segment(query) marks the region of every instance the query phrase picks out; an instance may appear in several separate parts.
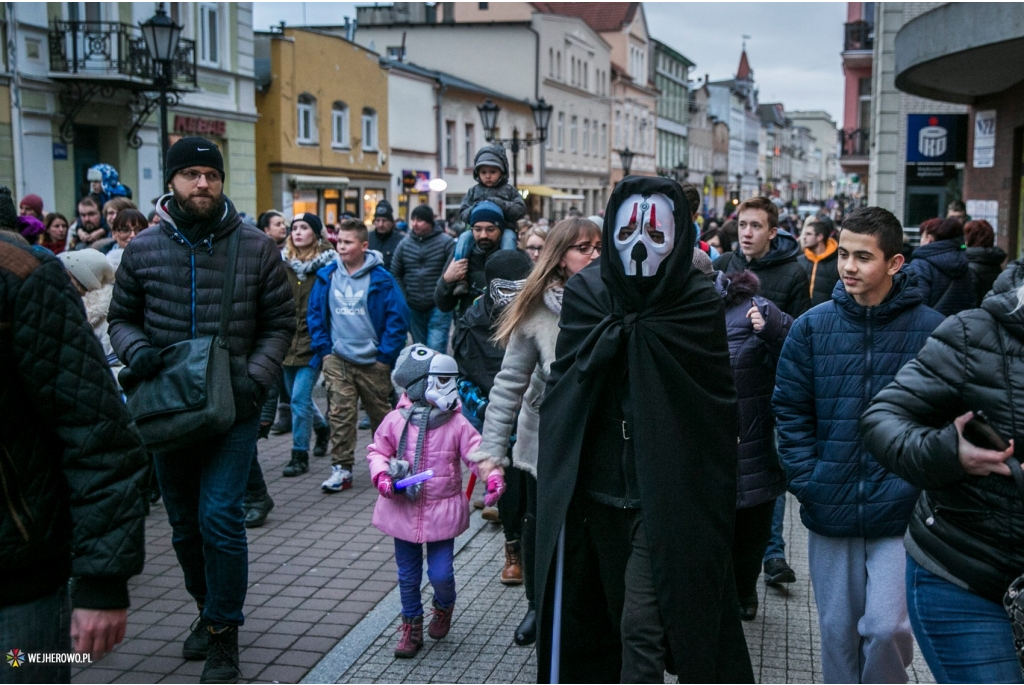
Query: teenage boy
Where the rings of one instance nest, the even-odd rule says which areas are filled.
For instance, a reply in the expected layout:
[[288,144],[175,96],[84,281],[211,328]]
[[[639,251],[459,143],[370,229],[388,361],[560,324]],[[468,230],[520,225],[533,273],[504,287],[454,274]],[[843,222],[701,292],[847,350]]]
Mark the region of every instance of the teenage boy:
[[800,238],[803,253],[796,258],[807,274],[810,282],[809,291],[813,306],[830,301],[832,296],[832,292],[839,279],[838,270],[838,242],[830,236],[834,227],[833,222],[828,217],[821,217],[808,222],[802,230]]
[[904,364],[914,358],[943,317],[923,304],[912,275],[902,273],[902,227],[896,217],[882,208],[870,207],[855,211],[843,222],[838,246],[840,282],[831,300],[796,319],[779,359],[773,403],[777,420],[780,456],[786,469],[789,488],[801,503],[801,518],[808,531],[809,566],[819,614],[823,681],[829,683],[905,683],[914,645],[906,608],[904,532],[919,491],[882,467],[860,442],[859,419],[874,394],[889,383]]
[[332,472],[321,486],[327,494],[351,488],[357,433],[357,400],[361,400],[369,416],[373,433],[391,408],[391,371],[407,338],[409,312],[400,288],[375,251],[369,251],[368,232],[364,224],[354,218],[341,222],[336,248],[340,259],[318,271],[310,297],[307,317],[314,357],[310,364],[314,368],[322,362],[329,402],[328,421],[331,431]]

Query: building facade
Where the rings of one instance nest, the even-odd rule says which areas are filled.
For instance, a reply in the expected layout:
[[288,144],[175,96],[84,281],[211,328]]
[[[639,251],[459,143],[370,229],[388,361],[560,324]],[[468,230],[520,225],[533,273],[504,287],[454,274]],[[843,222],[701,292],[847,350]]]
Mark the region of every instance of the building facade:
[[786,113],[792,124],[806,127],[815,141],[812,163],[808,169],[808,181],[811,185],[810,197],[815,200],[824,200],[838,195],[841,172],[839,165],[839,133],[835,122],[829,114],[822,110],[791,110]]
[[[17,198],[32,192],[43,197],[45,211],[59,211],[73,217],[78,198],[87,193],[86,171],[94,164],[106,162],[118,170],[121,182],[132,189],[134,202],[144,211],[150,211],[154,200],[165,192],[156,102],[147,52],[138,25],[151,17],[157,7],[150,3],[5,3],[0,6],[9,48],[4,52],[0,76],[0,181],[11,186]],[[171,97],[167,123],[171,143],[183,135],[201,134],[219,144],[225,159],[225,191],[241,212],[256,212],[255,119],[252,3],[168,3],[168,15],[183,27],[175,63],[183,92]]]
[[729,134],[728,176],[738,197],[745,198],[758,194],[760,184],[758,180],[760,136],[760,119],[757,113],[758,95],[754,79],[754,75],[744,48],[741,55],[735,79],[709,82],[709,110],[715,118],[728,124]]
[[844,104],[843,121],[840,142],[840,158],[841,168],[845,176],[842,192],[858,203],[867,201],[867,195],[871,138],[871,118],[876,2],[848,2],[847,7],[847,21],[844,27],[844,41],[842,55],[842,65],[844,77]]
[[688,154],[687,167],[687,179],[702,191],[702,210],[705,215],[716,212],[716,196],[722,192],[719,182],[721,179],[715,175],[714,163],[713,122],[708,110],[708,89],[702,84],[698,87],[689,89],[687,140]]
[[[657,174],[663,176],[671,176],[694,183],[699,187],[703,184],[705,174],[699,169],[694,169],[692,177],[690,172],[691,164],[688,142],[688,126],[690,122],[689,71],[696,65],[687,58],[660,41],[654,40],[652,65],[654,86],[659,91],[657,111]],[[710,152],[710,139],[700,141]]]

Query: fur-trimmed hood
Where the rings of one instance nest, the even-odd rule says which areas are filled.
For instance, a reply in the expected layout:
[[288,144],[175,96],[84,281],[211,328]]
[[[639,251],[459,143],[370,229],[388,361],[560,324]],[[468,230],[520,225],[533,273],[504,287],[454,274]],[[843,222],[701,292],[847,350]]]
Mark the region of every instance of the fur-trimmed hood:
[[735,272],[727,275],[719,271],[715,271],[715,286],[721,296],[727,309],[740,303],[751,299],[759,292],[760,282],[756,274],[748,269],[740,272]]
[[83,297],[83,302],[90,325],[94,328],[106,322],[113,291],[114,284],[110,283],[96,290],[87,292]]

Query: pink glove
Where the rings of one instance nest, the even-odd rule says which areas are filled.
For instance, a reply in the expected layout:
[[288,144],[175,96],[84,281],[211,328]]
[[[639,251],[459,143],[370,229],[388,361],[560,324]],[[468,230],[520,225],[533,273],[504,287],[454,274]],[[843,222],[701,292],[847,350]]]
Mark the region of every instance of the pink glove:
[[374,483],[380,495],[388,500],[393,496],[395,491],[392,479],[384,472],[380,472],[374,479]]
[[506,487],[504,479],[502,474],[496,471],[492,471],[487,477],[484,503],[486,507],[494,507],[504,492]]

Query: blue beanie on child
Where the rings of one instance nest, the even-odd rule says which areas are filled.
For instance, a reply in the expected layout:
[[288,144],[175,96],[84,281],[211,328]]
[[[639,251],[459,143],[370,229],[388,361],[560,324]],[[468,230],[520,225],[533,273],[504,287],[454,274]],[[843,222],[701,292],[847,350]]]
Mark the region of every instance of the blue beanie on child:
[[493,202],[489,201],[483,201],[476,204],[471,211],[470,220],[470,226],[474,225],[478,222],[483,221],[489,222],[503,228],[505,227],[505,218],[503,212],[499,206]]

